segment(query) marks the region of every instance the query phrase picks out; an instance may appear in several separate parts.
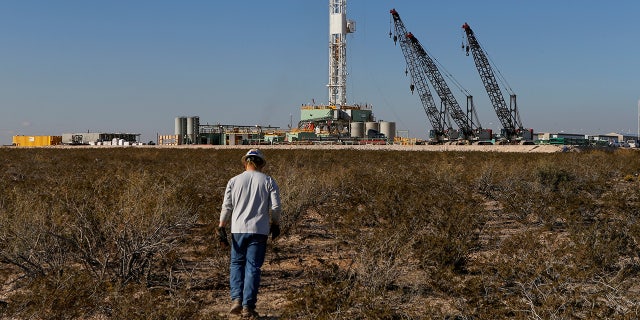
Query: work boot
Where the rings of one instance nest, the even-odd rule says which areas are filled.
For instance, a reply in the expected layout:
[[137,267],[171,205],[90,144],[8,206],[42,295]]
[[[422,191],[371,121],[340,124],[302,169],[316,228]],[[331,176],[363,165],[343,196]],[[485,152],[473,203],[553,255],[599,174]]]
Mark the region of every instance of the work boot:
[[258,320],[259,319],[259,315],[255,310],[255,308],[251,308],[247,306],[244,306],[242,310],[242,319]]
[[230,309],[229,312],[230,315],[241,315],[243,307],[242,305],[242,301],[239,299],[234,299],[233,301],[232,299],[232,304]]

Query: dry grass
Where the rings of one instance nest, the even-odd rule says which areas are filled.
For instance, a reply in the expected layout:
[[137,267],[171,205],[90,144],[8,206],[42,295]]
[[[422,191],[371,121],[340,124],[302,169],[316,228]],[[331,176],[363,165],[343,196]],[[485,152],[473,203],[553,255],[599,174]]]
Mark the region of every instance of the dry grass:
[[[269,319],[419,319],[428,318],[495,319],[636,318],[640,316],[640,180],[640,159],[633,149],[610,152],[593,151],[574,153],[412,152],[358,149],[336,150],[269,149],[267,170],[280,184],[284,209],[283,238],[270,244],[258,308]],[[85,149],[4,149],[0,150],[0,318],[36,318],[40,319],[105,318],[160,319],[223,318],[228,305],[228,253],[217,247],[213,233],[227,180],[240,171],[239,160],[245,149],[171,149],[167,148]]]

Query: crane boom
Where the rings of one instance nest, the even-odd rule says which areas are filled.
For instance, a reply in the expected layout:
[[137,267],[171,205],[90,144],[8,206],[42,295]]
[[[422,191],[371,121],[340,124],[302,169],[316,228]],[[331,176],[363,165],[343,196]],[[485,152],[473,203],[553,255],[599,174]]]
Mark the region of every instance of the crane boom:
[[463,28],[467,37],[468,44],[467,49],[467,55],[470,48],[472,53],[476,67],[494,108],[497,116],[503,127],[504,134],[508,140],[513,140],[523,133],[523,127],[518,114],[516,103],[516,98],[515,94],[511,94],[510,101],[511,107],[508,107],[504,98],[501,90],[487,56],[477,40],[473,31],[467,23],[464,23]]
[[[416,53],[416,56],[432,85],[453,120],[461,130],[465,139],[472,140],[477,134],[478,126],[473,122],[462,109],[458,103],[434,61],[425,50],[416,37],[410,31],[406,36]],[[398,23],[402,23],[398,15]]]
[[419,96],[425,111],[433,129],[431,137],[439,141],[444,137],[445,131],[445,121],[444,112],[438,109],[427,84],[427,77],[420,64],[416,53],[410,40],[406,36],[408,33],[405,27],[394,8],[391,12],[394,21],[395,33],[394,41],[400,42],[400,46],[406,60],[407,68],[412,80],[411,91],[417,90]]

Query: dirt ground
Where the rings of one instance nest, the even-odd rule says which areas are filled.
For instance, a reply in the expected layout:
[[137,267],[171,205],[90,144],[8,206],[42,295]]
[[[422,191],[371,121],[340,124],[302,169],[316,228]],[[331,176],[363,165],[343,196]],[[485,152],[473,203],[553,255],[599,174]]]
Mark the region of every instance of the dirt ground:
[[[279,238],[274,242],[269,238],[266,261],[263,267],[262,280],[258,299],[257,308],[262,320],[281,320],[281,308],[291,302],[286,295],[293,290],[310,284],[305,281],[305,273],[318,269],[320,265],[329,262],[344,266],[349,264],[348,253],[338,251],[338,244],[335,236],[329,232],[330,228],[317,211],[310,209],[290,233]],[[217,273],[223,268],[223,274],[228,275],[228,258],[222,266],[211,263],[213,254],[231,254],[220,250],[214,235],[214,226],[200,225],[191,235],[193,243],[191,256],[206,256],[200,260],[192,260],[193,264],[201,267],[191,269],[196,272],[195,278],[214,280],[207,275]],[[471,260],[483,259],[483,256],[490,255],[495,251],[495,247],[486,239],[497,236],[507,237],[522,231],[526,228],[509,217],[500,217],[497,213],[498,209],[493,201],[489,201],[485,204],[490,212],[494,212],[493,220],[486,226],[484,231],[480,236],[483,247]],[[228,318],[228,310],[231,304],[227,282],[222,284],[205,286],[201,294],[207,308],[200,312],[205,315],[213,315],[223,318]],[[438,305],[444,310],[456,308],[448,301],[433,297],[429,303]],[[229,281],[227,276],[223,281]]]
[[[257,310],[264,320],[271,320],[280,319],[280,309],[289,302],[286,294],[292,289],[306,285],[303,274],[326,261],[337,263],[345,259],[333,250],[335,242],[332,235],[328,234],[327,229],[317,212],[310,210],[292,234],[282,236],[274,241],[269,239],[266,259],[262,269],[262,276],[260,290],[258,297]],[[228,275],[228,259],[224,259],[226,264],[222,265],[213,264],[211,257],[215,254],[225,254],[229,256],[230,252],[220,250],[213,234],[212,226],[200,225],[192,234],[194,245],[191,249],[202,252],[194,252],[193,256],[205,255],[200,261],[195,260],[190,262],[195,266],[200,266],[191,270],[200,273],[194,278],[224,281],[224,286],[216,285],[202,286],[207,289],[201,291],[201,298],[208,307],[200,312],[204,315],[214,315],[226,318],[231,304],[227,282],[229,278],[221,279],[212,279],[207,275],[219,273],[219,268],[223,268],[223,274]]]

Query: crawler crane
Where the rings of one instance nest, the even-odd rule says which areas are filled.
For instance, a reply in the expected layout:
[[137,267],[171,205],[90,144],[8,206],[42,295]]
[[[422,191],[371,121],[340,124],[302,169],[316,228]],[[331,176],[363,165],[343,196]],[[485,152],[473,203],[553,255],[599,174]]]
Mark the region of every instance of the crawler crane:
[[[411,42],[406,36],[408,33],[405,28],[396,11],[393,8],[390,12],[394,21],[395,31],[394,42],[400,42],[400,46],[405,57],[407,68],[406,73],[410,74],[411,80],[410,89],[413,94],[416,89],[424,109],[431,124],[432,128],[429,135],[430,143],[442,143],[447,138],[446,133],[452,130],[445,131],[446,122],[445,113],[442,109],[438,109],[428,86],[426,73],[423,68],[424,66],[419,63],[418,55]],[[390,31],[390,37],[393,33]]]
[[507,84],[505,87],[510,94],[510,106],[507,105],[488,58],[484,51],[477,40],[473,31],[467,23],[463,23],[463,27],[467,39],[466,52],[467,56],[471,50],[475,64],[498,118],[501,123],[503,140],[507,143],[524,143],[532,140],[533,133],[531,129],[524,129],[518,112],[515,94]]
[[427,77],[441,100],[442,110],[449,115],[460,129],[459,135],[452,131],[449,132],[449,138],[452,140],[471,142],[479,140],[480,135],[485,139],[490,139],[490,133],[482,130],[480,125],[473,121],[474,110],[471,95],[467,94],[467,109],[466,114],[462,109],[455,98],[437,66],[435,62],[426,51],[418,40],[412,33],[407,31],[397,11],[393,8],[390,12],[392,16],[395,29],[394,42],[399,40],[408,65],[415,64],[418,66],[416,72]]

